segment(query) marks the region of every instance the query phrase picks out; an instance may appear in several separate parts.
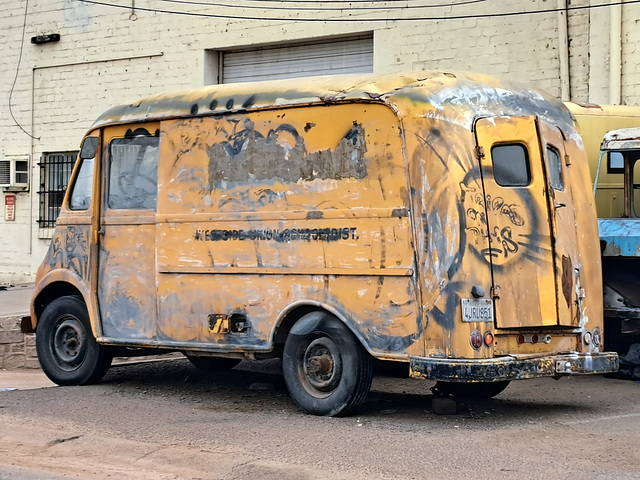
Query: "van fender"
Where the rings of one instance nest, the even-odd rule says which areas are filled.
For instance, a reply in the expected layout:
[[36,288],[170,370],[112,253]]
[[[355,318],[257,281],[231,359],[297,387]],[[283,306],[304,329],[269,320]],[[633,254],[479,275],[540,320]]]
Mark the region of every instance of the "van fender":
[[[63,283],[69,286],[69,290],[76,290],[82,296],[88,310],[93,336],[97,339],[100,334],[99,312],[95,296],[92,295],[90,287],[85,280],[73,271],[66,269],[54,269],[45,274],[37,283],[32,296],[30,308],[31,318],[31,326],[34,332],[39,321],[39,315],[36,310],[35,306],[38,301],[53,284],[58,283]],[[52,295],[52,299],[58,298],[67,295],[63,289],[60,294]]]
[[[373,349],[367,338],[348,316],[342,310],[324,302],[309,300],[304,300],[292,303],[286,306],[280,313],[271,331],[270,338],[270,343],[275,346],[277,337],[281,328],[285,328],[287,336],[291,328],[292,328],[302,315],[295,315],[296,310],[303,310],[309,311],[310,307],[313,311],[321,310],[331,314],[347,327],[363,347],[372,357],[387,360],[402,360],[407,361],[409,357],[406,355],[401,355],[385,354],[383,357],[378,350]],[[293,315],[294,321],[288,321]],[[284,343],[286,336],[280,339]]]

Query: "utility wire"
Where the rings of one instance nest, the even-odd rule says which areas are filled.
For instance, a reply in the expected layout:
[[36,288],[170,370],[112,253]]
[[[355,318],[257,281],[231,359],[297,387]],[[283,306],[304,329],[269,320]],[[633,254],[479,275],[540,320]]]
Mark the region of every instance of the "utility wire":
[[[414,17],[372,18],[360,18],[356,16],[332,18],[286,17],[260,16],[235,15],[231,14],[210,14],[204,13],[147,8],[136,6],[136,10],[157,13],[206,18],[214,18],[234,20],[290,21],[303,22],[358,22],[421,21],[436,21],[470,19],[497,18],[547,13],[551,13],[586,10],[621,5],[639,4],[640,0],[623,0],[615,2],[580,6],[571,6],[559,8],[552,8],[513,12],[505,12],[481,14],[452,15],[450,16]],[[122,5],[96,0],[76,0],[74,1],[91,4],[126,9],[131,9],[129,5]],[[316,11],[322,14],[322,9]]]
[[[342,11],[350,9],[359,11],[368,10],[403,10],[411,8],[416,9],[448,7],[486,2],[488,0],[466,0],[455,3],[427,5],[409,5],[406,0],[399,0],[404,5],[390,6],[359,6],[355,7],[349,6],[334,7],[336,6],[324,7],[305,7],[250,5],[227,4],[215,2],[205,2],[193,0],[158,0],[158,1],[177,4],[202,5],[212,7],[271,10],[304,11]],[[346,3],[346,1],[340,0],[336,2],[329,2],[325,1],[321,4],[333,3]],[[286,0],[270,0],[273,2],[281,3]],[[384,3],[382,2],[373,2],[366,0],[367,3]],[[312,3],[310,2],[301,2],[304,3]],[[313,3],[319,3],[314,1]]]
[[13,94],[17,81],[22,58],[24,42],[24,37],[26,29],[27,16],[28,6],[28,0],[25,0],[25,7],[21,40],[18,62],[16,67],[16,71],[13,83],[10,90],[8,102],[9,111],[12,118],[16,126],[17,126],[27,135],[33,139],[39,140],[40,138],[34,136],[30,133],[26,131],[16,119],[13,112],[11,103]]
[[[306,4],[304,3],[316,4],[320,3],[325,4],[352,4],[365,3],[369,4],[376,3],[383,3],[387,4],[396,3],[408,4],[410,2],[423,2],[426,0],[325,0],[321,2],[317,0],[240,0],[244,3],[287,3]],[[445,5],[448,6],[455,6],[455,5],[468,3],[466,0],[462,0],[460,1]],[[206,4],[210,5],[213,2],[207,2]],[[425,6],[429,8],[429,5]]]

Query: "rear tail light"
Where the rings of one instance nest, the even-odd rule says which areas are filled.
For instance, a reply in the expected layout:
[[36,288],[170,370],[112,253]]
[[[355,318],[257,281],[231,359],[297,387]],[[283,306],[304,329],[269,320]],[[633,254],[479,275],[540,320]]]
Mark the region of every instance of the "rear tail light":
[[494,337],[492,333],[490,332],[485,332],[484,337],[484,342],[487,347],[490,347],[494,342]]
[[599,327],[595,327],[592,332],[592,341],[595,346],[599,346],[602,342],[602,338],[601,333]]
[[480,331],[476,329],[471,332],[470,337],[470,342],[473,348],[477,350],[478,349],[480,349],[483,343],[483,337]]

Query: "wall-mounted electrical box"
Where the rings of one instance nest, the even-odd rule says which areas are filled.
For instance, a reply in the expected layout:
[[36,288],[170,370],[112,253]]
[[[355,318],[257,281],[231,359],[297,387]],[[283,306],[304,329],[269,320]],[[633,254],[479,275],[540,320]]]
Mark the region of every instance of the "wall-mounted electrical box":
[[7,191],[24,191],[29,189],[29,161],[28,157],[22,157],[20,158],[8,158],[0,159],[0,187]]

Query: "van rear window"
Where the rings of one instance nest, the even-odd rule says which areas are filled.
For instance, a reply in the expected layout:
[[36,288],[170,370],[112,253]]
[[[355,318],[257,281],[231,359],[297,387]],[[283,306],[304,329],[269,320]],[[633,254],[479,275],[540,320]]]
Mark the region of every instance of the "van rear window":
[[521,144],[503,144],[494,146],[491,150],[494,178],[498,185],[506,187],[512,187],[525,186],[529,185],[531,178],[528,154],[526,147]]
[[553,189],[561,191],[564,190],[564,187],[562,175],[562,167],[561,163],[560,154],[558,150],[548,144],[547,149],[547,163],[548,173],[551,185]]

